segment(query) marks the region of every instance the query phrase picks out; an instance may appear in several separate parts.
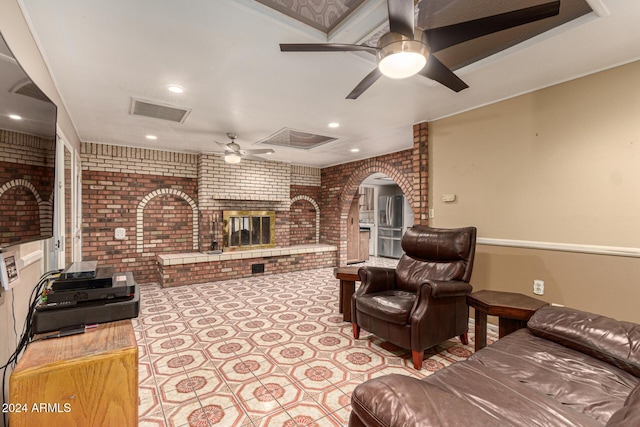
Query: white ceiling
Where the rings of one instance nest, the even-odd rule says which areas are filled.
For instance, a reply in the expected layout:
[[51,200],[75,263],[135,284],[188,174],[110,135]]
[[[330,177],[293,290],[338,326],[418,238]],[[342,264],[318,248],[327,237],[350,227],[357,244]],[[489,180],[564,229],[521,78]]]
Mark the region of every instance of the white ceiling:
[[[354,86],[376,66],[373,55],[358,53],[281,53],[278,43],[324,43],[327,35],[252,0],[92,0],[19,0],[22,8],[82,141],[190,152],[217,150],[214,140],[227,142],[226,132],[237,132],[242,148],[263,148],[252,145],[285,127],[339,138],[310,152],[278,147],[269,159],[310,166],[323,167],[412,147],[412,124],[429,121],[639,59],[640,53],[640,0],[587,0],[595,12],[455,72],[471,87],[457,94],[419,75],[400,81],[382,78],[356,100],[344,99]],[[385,0],[369,0],[329,35],[330,42],[359,43],[386,22]],[[183,124],[129,115],[131,97],[192,109]],[[167,91],[168,84],[180,84],[186,91],[178,96]],[[159,136],[155,142],[144,139],[147,133]],[[327,128],[328,122],[340,122],[338,129]]]

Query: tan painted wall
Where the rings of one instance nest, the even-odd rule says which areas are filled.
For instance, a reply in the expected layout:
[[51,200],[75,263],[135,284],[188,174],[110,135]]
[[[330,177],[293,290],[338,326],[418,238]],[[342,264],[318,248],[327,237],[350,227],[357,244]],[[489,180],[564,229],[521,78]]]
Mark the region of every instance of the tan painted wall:
[[[640,248],[640,61],[430,123],[430,206],[436,210],[431,225],[445,227],[476,225],[479,237],[485,238]],[[476,289],[498,289],[532,294],[533,279],[545,279],[547,291],[541,299],[640,323],[640,311],[633,306],[640,300],[640,258],[576,254],[554,251],[493,247],[480,245],[473,281]],[[457,195],[455,203],[444,203],[440,197],[449,192]]]
[[[498,290],[522,293],[552,303],[561,304],[623,320],[640,323],[640,260],[636,258],[562,252],[554,251],[478,245],[472,280],[474,290],[485,289]],[[537,296],[532,293],[534,279],[545,280],[545,295]]]

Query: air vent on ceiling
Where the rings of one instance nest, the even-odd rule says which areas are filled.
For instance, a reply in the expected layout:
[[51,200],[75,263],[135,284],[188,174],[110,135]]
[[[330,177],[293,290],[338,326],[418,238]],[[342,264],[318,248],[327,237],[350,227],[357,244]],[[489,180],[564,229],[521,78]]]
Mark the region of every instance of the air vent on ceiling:
[[17,83],[10,89],[10,93],[20,94],[26,96],[42,101],[47,102],[51,102],[38,87],[29,79],[24,79]]
[[333,137],[308,133],[287,128],[284,128],[266,139],[261,141],[260,144],[279,146],[303,150],[310,150],[336,140],[338,138]]
[[135,115],[143,116],[181,123],[186,119],[191,110],[186,108],[164,104],[132,98],[131,101],[130,114]]

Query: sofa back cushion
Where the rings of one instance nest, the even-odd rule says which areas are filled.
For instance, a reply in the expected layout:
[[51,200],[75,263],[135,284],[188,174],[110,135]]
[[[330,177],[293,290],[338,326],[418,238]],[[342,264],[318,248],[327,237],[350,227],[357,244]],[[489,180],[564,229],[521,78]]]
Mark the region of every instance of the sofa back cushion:
[[564,346],[600,359],[633,375],[640,378],[640,325],[628,322],[620,321],[611,318],[564,307],[547,306],[537,311],[528,322],[528,329],[535,335],[558,343]]

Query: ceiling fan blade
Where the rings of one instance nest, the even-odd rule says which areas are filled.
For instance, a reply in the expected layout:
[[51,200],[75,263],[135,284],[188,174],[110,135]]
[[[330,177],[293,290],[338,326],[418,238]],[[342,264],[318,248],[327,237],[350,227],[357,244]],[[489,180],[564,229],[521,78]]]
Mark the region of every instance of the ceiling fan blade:
[[340,52],[363,51],[376,54],[379,48],[365,45],[360,45],[342,44],[330,43],[322,44],[316,43],[314,44],[280,44],[280,50],[283,52]]
[[217,141],[213,141],[217,144],[222,148],[226,150],[229,150],[228,144],[226,143],[222,143]]
[[430,50],[432,53],[463,42],[493,33],[550,17],[558,15],[560,6],[560,0],[487,17],[433,29],[425,30],[429,42]]
[[241,157],[244,160],[262,161],[266,161],[268,160],[257,156],[256,156],[249,154],[242,154]]
[[401,34],[411,39],[414,39],[414,26],[415,22],[414,9],[414,0],[388,0],[388,11],[390,32]]
[[426,66],[418,74],[436,81],[456,92],[459,92],[464,89],[468,88],[468,85],[463,81],[443,64],[433,55],[429,55]]
[[243,153],[252,154],[258,154],[256,155],[263,154],[273,154],[276,152],[272,149],[249,149],[245,150],[242,150]]
[[345,99],[356,99],[374,83],[382,76],[382,74],[377,66],[373,71],[366,76],[351,92]]

